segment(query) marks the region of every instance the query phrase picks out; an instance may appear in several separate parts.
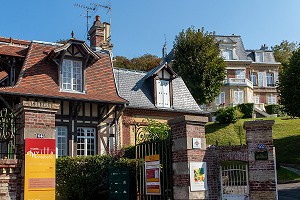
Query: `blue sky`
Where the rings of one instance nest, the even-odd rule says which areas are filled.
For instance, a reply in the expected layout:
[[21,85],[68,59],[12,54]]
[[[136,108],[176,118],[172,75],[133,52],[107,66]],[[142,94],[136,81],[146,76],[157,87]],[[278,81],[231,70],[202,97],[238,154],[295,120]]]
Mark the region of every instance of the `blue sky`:
[[[161,57],[161,49],[166,35],[168,50],[172,48],[175,37],[180,31],[194,25],[196,29],[203,27],[208,31],[214,31],[219,35],[241,35],[246,49],[256,49],[265,44],[270,47],[280,43],[282,40],[295,41],[300,41],[300,0],[294,0],[208,0],[110,0],[112,7],[112,41],[114,45],[113,51],[114,55],[121,55],[130,58],[140,56],[146,53],[150,53]],[[77,3],[89,6],[91,2],[105,5],[109,1],[91,0],[30,0],[26,1],[18,0],[2,0],[0,6],[1,10],[0,15],[0,36],[29,40],[37,40],[54,42],[60,39],[70,39],[72,29],[75,34],[75,38],[85,40],[86,30],[85,10],[73,5]],[[109,21],[109,16],[104,9],[99,8],[96,12],[92,13],[92,19],[89,20],[91,25],[96,14],[101,15],[101,21]]]

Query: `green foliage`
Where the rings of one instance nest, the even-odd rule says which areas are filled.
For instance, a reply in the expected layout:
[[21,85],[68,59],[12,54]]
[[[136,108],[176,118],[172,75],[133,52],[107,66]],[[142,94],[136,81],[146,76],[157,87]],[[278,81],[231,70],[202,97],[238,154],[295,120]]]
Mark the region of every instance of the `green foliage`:
[[240,120],[238,120],[234,125],[234,130],[238,137],[240,141],[240,144],[242,144],[245,139],[246,135],[245,129],[243,127],[243,122]]
[[124,148],[123,147],[124,152],[124,156],[123,156],[124,158],[135,159],[136,157],[135,155],[136,151],[135,146],[129,146]]
[[216,121],[220,123],[221,124],[228,124],[237,122],[241,117],[242,119],[243,114],[235,107],[225,107],[227,108],[222,108],[216,111],[215,115],[216,117]]
[[278,117],[284,116],[286,115],[284,111],[284,106],[276,104],[273,104],[265,106],[266,112],[269,114],[277,114]]
[[237,106],[239,110],[243,113],[243,118],[252,118],[252,115],[254,111],[254,103],[242,103],[244,104],[240,104]]
[[130,167],[134,172],[135,166],[135,160],[126,159],[120,158],[121,159],[116,159],[110,156],[104,156],[96,155],[98,156],[76,157],[62,157],[57,159],[56,164],[56,183],[57,185],[56,190],[58,195],[58,199],[69,200],[81,200],[104,199],[108,199],[108,167]]
[[283,40],[279,45],[275,45],[272,49],[274,53],[275,60],[278,62],[281,62],[282,65],[285,66],[289,64],[289,61],[293,53],[299,46],[299,44],[295,42],[288,42],[287,40]]
[[182,77],[193,96],[196,100],[198,104],[205,104],[213,101],[220,92],[220,88],[222,87],[225,76],[225,69],[226,65],[223,59],[220,55],[219,45],[212,34],[202,31],[197,31],[192,28],[188,28],[185,32],[183,31],[179,33],[176,37],[174,44],[174,56],[173,69]]
[[291,58],[289,63],[282,72],[280,77],[279,88],[281,104],[284,105],[286,113],[293,117],[300,117],[300,94],[299,96],[300,90],[300,75],[299,77],[300,71],[300,47],[298,50],[294,51]]
[[168,138],[170,133],[170,126],[169,128],[168,124],[159,122],[155,120],[149,119],[147,119],[148,123],[148,125],[144,127],[143,131],[147,132],[145,141],[152,142],[154,142],[164,140]]
[[300,176],[296,173],[282,167],[280,167],[277,171],[277,179],[280,181],[288,181],[286,180],[290,181],[293,180],[300,181]]
[[160,65],[161,61],[161,59],[154,55],[148,54],[143,54],[145,55],[136,58],[130,59],[127,58],[123,56],[116,56],[114,59],[114,67],[115,67],[138,70],[143,71],[148,71]]

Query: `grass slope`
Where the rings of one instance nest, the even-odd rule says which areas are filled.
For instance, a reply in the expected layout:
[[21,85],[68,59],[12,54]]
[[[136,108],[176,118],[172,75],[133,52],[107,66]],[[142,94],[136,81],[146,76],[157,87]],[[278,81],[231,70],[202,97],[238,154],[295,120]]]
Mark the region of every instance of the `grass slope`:
[[[300,165],[300,119],[280,118],[273,118],[270,120],[275,120],[275,123],[273,127],[273,135],[274,143],[276,150],[277,159],[279,163],[285,163],[296,164]],[[208,123],[206,126],[206,136],[208,145],[216,145],[216,141],[221,146],[230,144],[233,145],[245,144],[245,135],[244,131],[241,137],[234,131],[237,125],[231,124],[227,125],[223,125],[215,123]],[[244,121],[250,121],[253,119],[242,119],[240,122],[242,126]]]

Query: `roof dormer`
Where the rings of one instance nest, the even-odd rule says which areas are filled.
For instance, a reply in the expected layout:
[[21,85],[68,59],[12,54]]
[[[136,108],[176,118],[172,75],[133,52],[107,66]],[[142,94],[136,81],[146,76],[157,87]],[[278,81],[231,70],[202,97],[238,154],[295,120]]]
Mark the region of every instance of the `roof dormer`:
[[153,92],[154,100],[156,107],[165,108],[171,108],[172,106],[173,98],[172,94],[173,96],[172,80],[176,78],[178,76],[177,75],[170,66],[166,63],[164,63],[150,71],[146,76],[146,80],[147,78],[153,85]]
[[50,53],[48,57],[49,60],[53,60],[59,67],[58,69],[59,77],[59,84],[61,92],[74,92],[85,93],[85,69],[90,66],[100,58],[84,41],[77,40],[72,38],[65,44],[57,48]]

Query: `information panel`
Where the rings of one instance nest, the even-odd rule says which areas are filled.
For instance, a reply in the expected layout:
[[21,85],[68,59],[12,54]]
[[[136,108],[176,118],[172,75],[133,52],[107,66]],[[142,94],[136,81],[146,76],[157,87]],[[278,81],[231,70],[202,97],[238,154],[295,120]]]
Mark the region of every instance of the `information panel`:
[[40,139],[26,138],[25,141],[25,171],[24,196],[24,200],[51,200],[55,199],[55,162],[56,158],[55,154],[56,148],[56,144],[55,139]]
[[155,155],[147,156],[145,156],[145,170],[146,194],[149,195],[159,195],[161,194],[160,177],[160,163],[159,154]]
[[206,162],[190,162],[190,183],[191,191],[198,191],[207,190],[207,175]]

